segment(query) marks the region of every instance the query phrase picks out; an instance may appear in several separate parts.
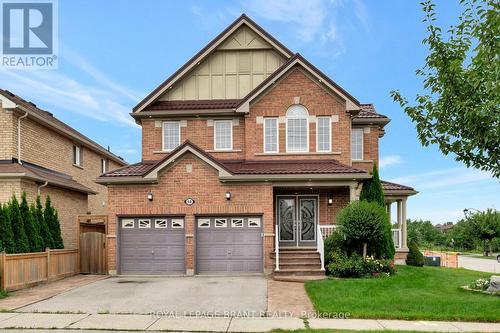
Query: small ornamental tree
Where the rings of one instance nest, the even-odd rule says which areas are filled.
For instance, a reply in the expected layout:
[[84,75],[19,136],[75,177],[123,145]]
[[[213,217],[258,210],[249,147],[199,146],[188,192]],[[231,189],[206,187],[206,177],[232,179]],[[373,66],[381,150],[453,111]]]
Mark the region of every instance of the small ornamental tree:
[[375,202],[382,206],[385,206],[384,194],[376,164],[374,162],[372,173],[372,178],[365,180],[360,195],[360,201],[365,200],[371,202]]
[[344,235],[346,247],[350,250],[362,254],[364,259],[367,254],[377,255],[381,252],[376,248],[379,246],[386,246],[382,243],[384,239],[385,225],[388,225],[387,215],[383,207],[375,203],[371,203],[366,201],[355,201],[339,212],[337,219],[340,232]]
[[479,240],[483,241],[483,247],[484,255],[488,255],[487,244],[491,244],[491,240],[496,237],[500,237],[500,212],[492,209],[488,209],[485,211],[474,214],[470,217],[471,223],[473,227],[473,232]]
[[413,241],[411,241],[409,245],[409,252],[407,256],[406,263],[407,265],[414,266],[422,267],[424,264],[424,258],[423,254],[419,251],[417,244]]
[[53,248],[58,249],[63,249],[64,247],[62,238],[61,233],[60,225],[57,212],[53,206],[52,206],[50,197],[51,196],[47,195],[46,200],[44,212],[44,218],[49,228],[53,241]]
[[45,244],[44,240],[41,235],[40,230],[40,226],[36,213],[36,208],[34,203],[33,202],[30,206],[30,213],[34,223],[35,229],[36,227],[36,232],[38,240],[37,239],[38,245],[38,252],[44,251],[45,249],[44,242]]
[[21,198],[20,211],[22,219],[24,223],[25,232],[28,240],[29,248],[29,252],[39,252],[41,249],[40,242],[40,238],[39,231],[34,218],[28,204],[27,199],[26,192],[23,192]]
[[41,240],[42,242],[41,245],[43,251],[47,248],[54,248],[53,239],[50,230],[44,217],[43,209],[40,195],[37,195],[36,202],[35,211],[34,215],[38,223],[40,232]]
[[12,229],[14,237],[15,245],[14,253],[25,253],[29,252],[29,244],[28,239],[25,232],[24,223],[20,210],[19,203],[14,194],[9,203],[9,211],[11,222]]
[[0,252],[3,251],[7,253],[14,253],[15,247],[14,237],[11,225],[9,212],[7,206],[0,204]]

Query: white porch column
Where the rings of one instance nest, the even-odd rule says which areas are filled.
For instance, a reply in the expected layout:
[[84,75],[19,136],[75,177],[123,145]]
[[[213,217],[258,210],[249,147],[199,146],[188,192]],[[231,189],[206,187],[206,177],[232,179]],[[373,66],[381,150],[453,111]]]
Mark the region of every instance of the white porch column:
[[407,226],[406,207],[406,203],[407,201],[405,197],[402,201],[402,217],[401,215],[402,220],[402,224],[401,229],[402,227],[402,248],[407,248]]
[[402,211],[402,204],[401,200],[397,200],[397,220],[396,218],[397,224],[397,228],[400,229],[402,228],[402,223],[401,219]]
[[391,225],[392,228],[391,213],[391,204],[393,203],[389,202],[386,205],[386,209],[389,221],[389,222]]

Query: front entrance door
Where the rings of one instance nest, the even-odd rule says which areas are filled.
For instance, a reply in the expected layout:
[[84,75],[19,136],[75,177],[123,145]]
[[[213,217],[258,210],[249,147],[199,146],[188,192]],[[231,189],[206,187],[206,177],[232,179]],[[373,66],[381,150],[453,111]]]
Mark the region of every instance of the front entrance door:
[[314,196],[277,196],[276,205],[277,203],[277,217],[279,232],[280,247],[314,247],[316,244],[316,230],[318,218],[318,211],[317,207],[318,199]]

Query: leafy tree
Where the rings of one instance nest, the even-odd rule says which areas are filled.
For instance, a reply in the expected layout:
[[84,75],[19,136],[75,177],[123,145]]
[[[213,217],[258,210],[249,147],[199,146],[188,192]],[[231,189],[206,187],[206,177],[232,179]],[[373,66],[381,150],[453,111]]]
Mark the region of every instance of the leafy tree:
[[495,177],[500,177],[500,82],[499,78],[500,58],[500,2],[496,0],[460,0],[464,10],[458,19],[458,24],[450,27],[445,35],[436,24],[436,9],[432,0],[427,0],[422,3],[425,16],[424,21],[427,26],[427,36],[422,42],[429,46],[430,53],[426,58],[424,67],[417,70],[416,74],[423,78],[424,91],[416,95],[416,104],[412,105],[397,91],[391,91],[392,98],[398,102],[415,124],[420,142],[425,146],[436,143],[443,154],[454,153],[456,159],[476,168],[492,172]]
[[473,231],[477,238],[483,242],[483,248],[485,253],[487,252],[487,248],[486,244],[492,242],[490,241],[496,237],[500,237],[500,212],[492,209],[488,209],[485,211],[476,213],[470,216],[470,221],[473,227]]
[[25,232],[24,223],[20,210],[19,203],[14,194],[9,203],[9,211],[12,229],[14,237],[15,244],[14,253],[26,253],[30,250],[28,239]]
[[454,249],[467,250],[472,250],[476,248],[476,236],[475,238],[473,227],[469,220],[465,219],[466,220],[461,220],[455,224],[448,234],[447,237],[447,243],[451,245]]
[[406,263],[408,265],[413,266],[417,266],[422,267],[424,264],[424,258],[423,254],[419,251],[417,244],[413,241],[409,243],[409,252],[407,256]]
[[63,249],[64,247],[63,243],[58,215],[56,209],[52,206],[50,197],[51,196],[47,195],[45,205],[44,214],[44,218],[49,228],[53,241],[53,248],[58,249]]
[[384,207],[385,207],[385,203],[383,190],[378,171],[377,164],[373,163],[372,178],[364,181],[362,189],[360,195],[360,200],[365,200],[371,202],[375,202]]
[[35,219],[30,210],[27,200],[26,192],[23,192],[21,198],[20,211],[22,219],[24,223],[25,232],[28,240],[29,248],[29,252],[37,252],[41,251],[40,238],[39,229]]
[[364,201],[354,201],[345,208],[340,211],[337,217],[340,232],[345,238],[345,242],[348,252],[356,252],[363,255],[364,259],[368,253],[378,257],[387,258],[385,239],[384,235],[386,226],[389,225],[388,218],[384,208],[377,204]]
[[445,235],[432,224],[431,221],[415,220],[413,221],[408,219],[407,222],[408,242],[414,241],[417,245],[426,247],[441,246],[445,244]]
[[41,240],[42,241],[41,246],[42,250],[49,248],[54,248],[54,244],[53,239],[51,233],[44,216],[40,195],[37,195],[35,206],[35,211],[34,215],[38,223],[40,232]]
[[0,204],[0,252],[4,251],[7,253],[14,253],[15,249],[14,235],[13,234],[10,218],[8,207]]

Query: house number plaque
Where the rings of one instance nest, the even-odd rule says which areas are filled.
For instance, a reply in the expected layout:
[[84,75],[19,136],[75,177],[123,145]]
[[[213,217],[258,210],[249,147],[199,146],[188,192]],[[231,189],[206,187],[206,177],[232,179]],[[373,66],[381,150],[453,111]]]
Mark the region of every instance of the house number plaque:
[[184,201],[186,205],[190,206],[194,204],[195,203],[194,199],[190,198],[188,198]]

